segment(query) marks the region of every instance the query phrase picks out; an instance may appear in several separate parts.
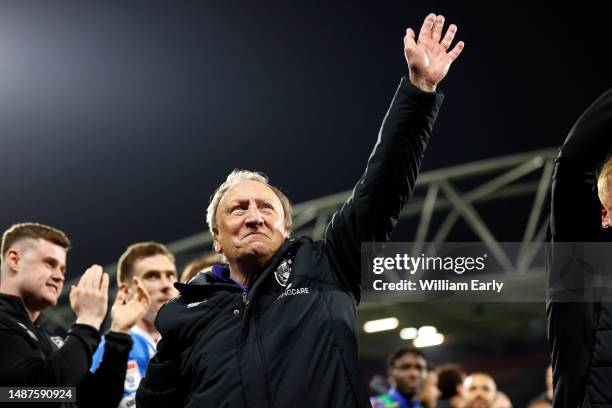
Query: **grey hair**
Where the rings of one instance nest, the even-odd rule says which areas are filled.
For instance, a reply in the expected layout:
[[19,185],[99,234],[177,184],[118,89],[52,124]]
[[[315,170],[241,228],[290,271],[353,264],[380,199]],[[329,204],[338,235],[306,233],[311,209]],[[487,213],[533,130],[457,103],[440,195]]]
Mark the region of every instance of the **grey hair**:
[[259,182],[269,187],[279,199],[283,207],[284,213],[285,228],[288,236],[292,234],[293,226],[292,214],[293,212],[292,206],[288,198],[277,188],[269,184],[267,176],[263,173],[244,170],[235,169],[228,175],[226,179],[216,190],[210,200],[206,213],[206,221],[209,227],[211,234],[214,234],[217,229],[216,214],[218,206],[223,197],[226,192],[237,184],[244,181],[254,181]]

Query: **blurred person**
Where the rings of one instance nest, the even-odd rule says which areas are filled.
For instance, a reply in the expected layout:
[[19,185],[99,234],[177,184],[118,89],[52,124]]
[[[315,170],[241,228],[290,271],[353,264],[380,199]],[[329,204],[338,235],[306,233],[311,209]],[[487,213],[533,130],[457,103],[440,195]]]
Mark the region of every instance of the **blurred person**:
[[404,38],[404,51],[409,67],[409,77],[403,78],[385,118],[374,150],[351,196],[334,215],[321,242],[307,238],[289,239],[292,229],[291,206],[286,196],[259,173],[235,170],[216,191],[207,210],[207,218],[215,251],[225,257],[228,264],[215,266],[209,273],[199,274],[186,285],[176,283],[181,295],[161,308],[156,320],[162,339],[137,392],[137,403],[140,408],[155,406],[188,406],[369,407],[367,389],[358,365],[356,307],[361,297],[360,242],[387,241],[413,189],[421,162],[442,98],[436,88],[464,47],[462,41],[450,48],[457,27],[452,24],[443,37],[444,17],[431,14],[425,19],[417,40],[413,29],[408,29]]
[[465,404],[464,408],[493,408],[497,393],[496,383],[490,375],[485,373],[478,372],[470,375],[466,378],[463,384],[463,392]]
[[[126,366],[123,395],[118,407],[125,408],[135,406],[135,394],[141,379],[145,374],[148,363],[156,351],[156,345],[160,336],[154,325],[155,316],[162,305],[178,294],[177,290],[173,286],[177,276],[174,257],[163,244],[153,242],[143,242],[130,245],[119,259],[117,266],[117,278],[118,290],[126,300],[135,296],[137,290],[143,290],[145,296],[149,298],[149,305],[145,313],[128,332],[132,339],[133,345],[130,350]],[[105,358],[104,342],[103,340],[94,355],[91,370],[93,373]]]
[[546,388],[545,395],[545,399],[552,403],[553,399],[553,390],[554,392],[553,382],[552,365],[549,365],[546,370],[545,375],[545,382]]
[[130,338],[125,332],[145,313],[146,299],[138,297],[125,305],[122,297],[118,296],[113,307],[111,329],[107,334],[106,352],[108,357],[95,373],[89,373],[92,355],[100,340],[99,330],[107,311],[108,277],[97,264],[90,267],[81,277],[77,285],[71,287],[69,298],[71,307],[77,318],[65,338],[51,335],[39,326],[38,319],[42,311],[57,304],[65,279],[67,252],[70,246],[70,241],[63,231],[44,225],[35,223],[23,223],[13,225],[3,233],[1,247],[0,286],[0,385],[15,387],[77,387],[76,393],[77,403],[82,407],[109,407],[117,404],[120,400],[128,353],[132,343]]
[[420,350],[410,347],[406,347],[398,350],[393,353],[388,357],[387,366],[387,374],[391,388],[387,393],[370,399],[371,404],[375,408],[391,407],[406,408],[410,408],[425,407],[421,400],[428,376],[428,363],[424,355]]
[[495,398],[493,405],[493,408],[511,408],[514,406],[513,405],[508,395],[501,391],[498,391]]
[[537,396],[533,401],[545,400],[552,404],[553,398],[553,389],[554,391],[553,385],[552,366],[549,364],[545,371],[545,384],[546,390]]
[[438,399],[437,408],[462,408],[464,403],[463,400],[463,383],[466,377],[466,372],[459,364],[445,364],[437,367],[438,379],[438,387],[440,391],[440,398]]
[[533,400],[529,403],[528,408],[551,408],[552,406],[551,402],[549,400],[545,399],[536,399],[534,400]]
[[438,387],[438,375],[436,370],[432,368],[429,368],[425,383],[419,397],[421,404],[424,408],[437,408],[437,402],[440,396],[440,391]]
[[185,267],[180,275],[180,283],[186,283],[198,273],[201,272],[206,272],[212,269],[215,264],[221,264],[225,263],[224,259],[221,255],[214,253],[210,254],[207,254],[196,259],[192,261]]
[[389,382],[387,377],[385,376],[377,374],[370,378],[368,385],[369,386],[371,395],[383,394],[387,393],[390,388]]
[[[611,241],[610,230],[612,223],[612,162],[609,158],[612,147],[612,89],[609,89],[592,104],[576,122],[560,149],[552,179],[551,206],[549,236],[551,243],[547,265],[549,282],[547,305],[547,328],[554,381],[553,407],[562,408],[612,406],[612,344],[609,339],[612,328],[612,303],[598,300],[582,290],[589,278],[588,272],[581,265],[588,265],[590,259],[584,259],[585,243]],[[577,282],[582,289],[576,292],[571,286],[564,291],[565,282]],[[559,298],[556,294],[570,292],[575,296],[569,299]],[[571,259],[576,268],[568,269],[566,262]],[[586,289],[592,289],[587,282]],[[583,294],[587,297],[580,299]]]

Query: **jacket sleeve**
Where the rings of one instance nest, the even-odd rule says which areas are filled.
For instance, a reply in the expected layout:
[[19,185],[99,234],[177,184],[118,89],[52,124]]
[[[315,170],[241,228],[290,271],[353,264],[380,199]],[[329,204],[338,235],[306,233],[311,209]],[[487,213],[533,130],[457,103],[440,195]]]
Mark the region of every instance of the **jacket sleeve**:
[[412,193],[427,144],[443,98],[442,93],[428,93],[420,90],[411,84],[407,78],[403,77],[381,126],[378,139],[367,163],[366,170],[357,183],[350,197],[333,216],[324,236],[325,248],[341,284],[352,293],[356,300],[360,300],[361,277],[360,264],[361,242],[383,242],[388,240],[399,218],[400,212]]
[[552,187],[551,232],[554,241],[565,242],[586,242],[597,241],[601,236],[601,209],[596,190],[596,171],[603,163],[612,148],[612,89],[609,89],[592,104],[577,121],[560,149],[555,168]]
[[87,373],[91,362],[91,357],[100,340],[99,332],[91,326],[79,324],[75,324],[71,328],[62,348],[44,357],[39,350],[34,350],[26,338],[9,327],[4,325],[0,326],[0,336],[2,344],[0,348],[0,361],[2,361],[2,369],[0,369],[0,384],[8,386],[76,386]]
[[136,404],[139,408],[158,407],[176,407],[183,406],[184,395],[184,391],[181,385],[181,376],[180,361],[177,355],[176,347],[173,346],[171,337],[167,335],[161,338],[157,345],[157,352],[150,361],[145,376],[141,380],[136,395]]
[[[118,407],[123,395],[128,357],[133,343],[130,335],[128,334],[113,332],[109,332],[105,335],[104,352],[101,362],[93,373],[89,372],[77,388],[77,402],[80,407]],[[104,393],[99,391],[104,389]]]
[[[598,241],[604,238],[601,229],[601,209],[596,187],[596,170],[602,164],[612,147],[612,88],[594,102],[577,121],[560,149],[553,174],[550,224],[551,242],[549,265],[549,287],[553,287],[560,278],[561,255],[568,249],[555,244],[562,242],[571,244],[560,244],[577,246],[575,252],[580,254],[580,243]],[[599,304],[594,302],[555,302],[550,292],[547,308],[548,337],[552,360],[555,392],[553,404],[554,408],[582,406],[585,394],[586,383],[594,346]],[[567,330],[568,321],[573,325],[572,330]]]

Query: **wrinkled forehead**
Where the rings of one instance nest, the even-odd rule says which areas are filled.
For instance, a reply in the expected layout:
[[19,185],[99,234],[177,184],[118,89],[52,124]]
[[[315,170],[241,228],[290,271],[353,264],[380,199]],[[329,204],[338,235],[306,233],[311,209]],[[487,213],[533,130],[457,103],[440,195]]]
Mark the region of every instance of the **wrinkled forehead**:
[[279,199],[270,187],[262,183],[251,180],[246,180],[239,182],[226,191],[221,200],[219,205],[225,206],[235,202],[244,201],[249,201],[253,200],[258,201],[266,201],[282,208],[282,205]]

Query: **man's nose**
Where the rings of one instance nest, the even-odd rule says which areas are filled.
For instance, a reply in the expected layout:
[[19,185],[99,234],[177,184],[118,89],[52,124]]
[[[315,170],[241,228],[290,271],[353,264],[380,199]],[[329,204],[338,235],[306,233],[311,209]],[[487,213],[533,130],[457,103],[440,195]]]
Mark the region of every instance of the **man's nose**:
[[172,288],[173,286],[174,281],[171,277],[163,275],[161,279],[163,288],[165,289]]
[[263,224],[263,217],[260,211],[256,208],[250,207],[246,215],[245,222],[248,226],[255,226]]
[[53,272],[51,276],[53,280],[61,282],[64,282],[65,278],[64,274],[61,269],[57,268],[53,271]]

